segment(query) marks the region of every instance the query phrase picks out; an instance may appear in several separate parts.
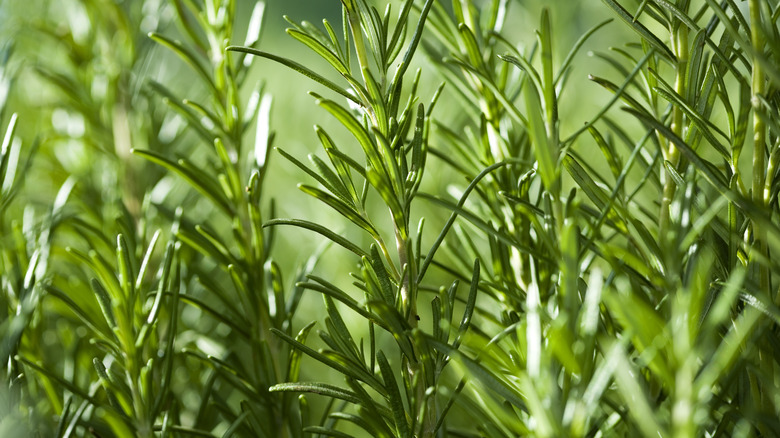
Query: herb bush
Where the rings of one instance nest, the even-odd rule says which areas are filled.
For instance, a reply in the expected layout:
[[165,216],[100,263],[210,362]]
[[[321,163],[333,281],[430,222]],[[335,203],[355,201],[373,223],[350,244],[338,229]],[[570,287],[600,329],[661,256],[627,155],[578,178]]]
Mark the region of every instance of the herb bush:
[[[0,5],[0,119],[4,133],[0,159],[0,355],[4,384],[0,392],[0,436],[232,437],[375,436],[770,437],[780,435],[780,245],[778,164],[780,160],[780,5],[775,1],[607,0],[588,6],[599,19],[571,21],[587,2],[553,2],[546,9],[507,0],[393,1],[341,0],[341,15],[317,24],[290,18],[287,34],[309,52],[300,53],[263,31],[271,4],[224,0],[9,2]],[[284,172],[298,180],[305,197],[293,196]],[[535,35],[525,25],[532,12],[538,18]],[[274,67],[289,87],[273,86]],[[314,132],[298,134],[311,119]],[[310,102],[294,100],[309,89]]]

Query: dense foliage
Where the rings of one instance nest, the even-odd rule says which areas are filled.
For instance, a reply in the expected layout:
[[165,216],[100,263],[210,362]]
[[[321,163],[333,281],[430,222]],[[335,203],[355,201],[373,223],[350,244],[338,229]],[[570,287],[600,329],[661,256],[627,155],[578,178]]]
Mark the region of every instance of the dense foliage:
[[[266,4],[226,0],[70,0],[61,2],[8,0],[0,6],[0,118],[3,134],[0,165],[0,436],[50,437],[297,437],[310,436],[771,437],[780,434],[780,151],[780,4],[775,0],[602,0],[594,13],[576,17],[587,2],[552,2],[538,12],[534,3],[508,0],[346,0],[318,3],[342,12],[315,24],[289,17],[287,33],[308,55],[268,34]],[[305,198],[291,193],[291,174]],[[532,10],[537,32],[525,26]],[[283,67],[283,81],[267,72]]]

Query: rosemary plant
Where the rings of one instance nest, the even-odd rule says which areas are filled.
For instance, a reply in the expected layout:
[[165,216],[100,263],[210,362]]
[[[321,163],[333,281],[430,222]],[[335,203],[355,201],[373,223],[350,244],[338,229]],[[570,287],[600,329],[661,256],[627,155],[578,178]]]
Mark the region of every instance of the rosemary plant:
[[[475,0],[332,1],[333,18],[318,24],[287,18],[287,34],[306,50],[300,53],[269,37],[265,22],[285,4],[223,0],[69,0],[31,8],[12,0],[0,4],[0,72],[0,373],[0,436],[199,437],[478,437],[638,437],[772,437],[779,431],[780,217],[778,170],[780,159],[780,4],[775,0],[604,0],[600,3]],[[311,79],[313,108],[295,117],[271,116],[304,90],[275,88],[275,66]],[[309,202],[288,198],[276,171],[282,167],[310,180],[297,186]],[[278,235],[327,241],[316,254],[303,254]],[[313,213],[296,218],[277,218],[273,198],[284,194],[280,210]],[[310,120],[316,127],[303,146],[296,133]],[[573,24],[562,6],[584,11]],[[282,276],[282,269],[302,260],[297,273]],[[348,229],[344,234],[329,226],[335,216]],[[25,19],[14,28],[6,17]]]
[[[303,290],[297,286],[286,292],[279,266],[270,257],[273,234],[262,227],[262,199],[268,155],[274,134],[269,130],[271,97],[264,93],[260,82],[254,86],[248,102],[243,102],[241,91],[253,59],[225,51],[225,44],[233,38],[237,4],[234,0],[207,0],[203,6],[187,1],[174,1],[177,20],[189,42],[185,44],[162,34],[150,33],[148,37],[172,51],[193,70],[205,93],[204,102],[179,97],[163,84],[154,82],[150,85],[198,138],[209,146],[207,162],[211,171],[182,156],[176,159],[150,150],[134,149],[133,153],[162,166],[185,181],[213,206],[215,218],[209,221],[183,213],[174,230],[175,237],[204,259],[193,260],[190,269],[187,294],[180,299],[229,328],[230,335],[221,338],[220,354],[209,354],[196,345],[184,347],[183,353],[211,370],[200,394],[199,406],[190,433],[205,433],[226,423],[225,435],[281,437],[302,435],[296,400],[282,394],[268,393],[268,388],[278,382],[297,379],[300,365],[299,353],[272,335],[271,330],[292,337],[292,320]],[[266,3],[256,2],[245,34],[245,44],[251,47],[259,40]],[[308,324],[294,337],[302,343],[311,328]],[[249,138],[248,129],[256,124],[255,136]],[[244,394],[237,403],[232,400],[234,393]],[[317,257],[302,269],[311,269]]]
[[[777,406],[765,404],[773,372],[762,355],[774,350],[754,336],[777,322],[755,307],[775,306],[777,293],[770,280],[773,263],[767,241],[777,236],[766,178],[777,171],[764,163],[773,153],[766,142],[768,113],[760,108],[775,81],[765,45],[776,39],[776,26],[766,24],[777,12],[765,3],[751,5],[751,25],[734,3],[647,1],[638,5],[608,0],[604,4],[639,37],[636,42],[595,54],[619,72],[618,82],[592,75],[591,79],[615,95],[604,108],[573,133],[561,133],[558,117],[577,50],[604,22],[585,33],[566,57],[556,60],[551,20],[546,10],[542,15],[537,44],[520,53],[500,32],[508,2],[495,1],[482,11],[470,2],[452,1],[452,13],[436,7],[431,24],[437,35],[428,52],[476,114],[465,135],[440,123],[444,144],[430,150],[469,178],[481,179],[469,209],[462,209],[467,192],[458,203],[430,198],[465,218],[490,241],[489,251],[480,250],[472,233],[462,232],[452,253],[463,267],[476,254],[492,272],[483,287],[503,311],[495,329],[474,337],[470,354],[454,354],[466,374],[493,391],[495,399],[478,396],[483,388],[475,386],[467,405],[477,408],[485,422],[480,432],[487,435],[591,436],[602,434],[625,436],[695,436],[720,433],[771,436]],[[752,195],[742,181],[739,155],[746,142],[750,107],[754,105]],[[647,131],[631,131],[625,120],[637,118]],[[741,367],[748,362],[765,371],[761,378]],[[760,346],[743,350],[732,343],[736,339]],[[623,113],[608,110],[619,99],[626,103]],[[456,144],[459,161],[442,149]],[[475,174],[497,160],[491,175]],[[628,146],[628,159],[622,159],[618,148]],[[604,156],[603,164],[594,161],[595,150]]]
[[[324,31],[308,23],[296,24],[287,32],[328,62],[345,81],[345,85],[334,83],[321,74],[289,59],[248,47],[229,47],[234,51],[251,54],[278,62],[313,79],[339,95],[351,108],[312,92],[317,104],[333,116],[350,132],[363,154],[364,162],[359,161],[318,125],[315,130],[331,164],[310,155],[311,168],[284,151],[279,152],[316,180],[322,188],[304,185],[298,187],[337,212],[369,235],[374,242],[365,249],[317,224],[306,220],[274,220],[265,225],[291,225],[318,232],[359,257],[359,273],[354,275],[355,284],[365,297],[362,303],[334,284],[332,279],[312,276],[301,286],[322,293],[327,314],[326,329],[319,335],[329,349],[320,353],[277,331],[281,338],[318,361],[344,374],[348,389],[321,382],[285,383],[272,387],[271,391],[322,393],[357,406],[357,413],[334,412],[318,424],[306,425],[305,431],[329,434],[338,421],[350,422],[372,436],[435,436],[442,424],[443,410],[438,406],[437,381],[446,363],[445,357],[432,352],[424,330],[419,328],[420,314],[418,309],[425,265],[429,263],[421,255],[423,220],[414,231],[412,212],[425,169],[431,113],[441,89],[436,91],[427,110],[418,97],[420,73],[412,74],[409,67],[421,39],[427,15],[435,2],[428,0],[415,21],[410,14],[415,2],[408,0],[402,4],[396,22],[391,25],[391,7],[387,7],[383,14],[363,0],[342,1],[343,25],[339,34],[327,20],[323,21]],[[437,333],[439,340],[447,340],[449,335],[441,330],[441,321],[450,326],[455,296],[456,282],[446,294],[443,288],[435,300],[430,335]],[[340,301],[368,323],[368,349],[349,332],[335,301]],[[376,213],[366,208],[367,197],[372,193],[379,196],[391,218],[392,232],[389,236],[377,223]],[[377,346],[375,328],[388,332],[396,342],[392,356]],[[475,294],[480,271],[475,268],[471,296]],[[473,306],[473,298],[463,318],[467,325]],[[404,93],[404,82],[410,83],[409,93]],[[409,30],[412,35],[408,42],[404,37]],[[375,391],[380,397],[370,395],[368,389]],[[358,59],[355,66],[351,60],[352,55]]]

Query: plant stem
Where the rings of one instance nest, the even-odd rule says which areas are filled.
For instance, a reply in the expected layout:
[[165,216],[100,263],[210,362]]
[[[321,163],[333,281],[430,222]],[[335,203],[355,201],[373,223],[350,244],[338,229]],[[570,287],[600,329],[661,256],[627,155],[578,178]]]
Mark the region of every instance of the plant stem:
[[[672,32],[672,44],[677,58],[675,88],[676,93],[684,98],[687,92],[687,65],[689,61],[688,29],[684,24],[677,22],[676,27]],[[659,234],[663,242],[666,240],[669,227],[670,215],[670,207],[677,187],[671,176],[665,174],[661,208],[659,220]],[[675,105],[673,109],[671,129],[678,137],[682,137],[684,128],[684,115],[681,109]],[[667,144],[667,148],[664,152],[664,159],[676,168],[679,163],[680,152],[670,139]]]
[[[759,0],[749,0],[749,10],[751,22],[751,38],[754,54],[752,70],[752,104],[754,109],[753,122],[753,165],[752,188],[752,200],[760,207],[765,207],[767,200],[764,194],[766,179],[766,170],[767,165],[765,153],[766,143],[766,126],[758,111],[761,104],[760,98],[765,94],[765,80],[763,68],[758,58],[762,56],[764,45],[760,29],[761,16]],[[761,255],[766,255],[766,250],[764,246],[765,238],[765,231],[758,223],[754,223],[754,251],[758,251]],[[762,265],[759,269],[760,290],[768,290],[769,286],[768,270]]]
[[[767,181],[766,138],[766,126],[759,112],[761,100],[765,93],[765,75],[759,58],[763,55],[765,45],[760,28],[762,20],[759,0],[749,0],[749,9],[751,28],[751,42],[753,50],[751,91],[752,96],[751,101],[753,108],[753,162],[752,195],[753,202],[760,208],[764,208],[769,200],[764,193]],[[753,224],[754,230],[753,250],[763,257],[768,257],[769,253],[766,244],[766,230],[757,222]],[[759,290],[771,293],[770,286],[769,271],[764,263],[757,265],[759,278]],[[760,410],[771,402],[767,397],[766,393],[751,385],[751,394],[756,408]],[[759,354],[759,367],[769,376],[773,375],[773,365],[764,354]],[[762,435],[769,436],[768,431],[760,424],[758,428]],[[754,377],[751,373],[751,384]],[[775,376],[775,385],[778,380]],[[762,344],[766,345],[765,339]]]
[[[412,330],[417,329],[419,317],[417,313],[418,277],[419,268],[417,265],[412,242],[406,230],[409,229],[408,224],[395,224],[395,235],[402,276],[399,280],[401,287],[401,311]],[[421,438],[433,438],[437,420],[436,397],[426,397],[426,393],[429,387],[435,386],[436,381],[429,381],[425,368],[425,364],[422,359],[423,353],[419,348],[425,348],[418,345],[409,331],[408,335],[414,350],[414,357],[406,360],[406,371],[408,380],[413,386],[415,397],[417,401],[416,412],[423,412],[422,418],[417,418],[421,423]]]
[[[693,370],[686,356],[691,347],[687,335],[680,335],[675,338],[675,350],[681,359],[676,369],[677,377],[675,383],[673,393],[675,408],[672,415],[672,436],[681,438],[695,436],[696,428],[690,413],[695,402],[692,390]],[[688,91],[688,65],[690,61],[689,44],[689,28],[678,20],[674,20],[672,33],[674,53],[677,57],[675,91],[682,99],[686,100]],[[670,209],[677,187],[675,182],[671,175],[665,175],[659,235],[662,244],[676,245],[675,236],[670,233],[671,214]],[[672,132],[678,137],[683,138],[685,133],[685,119],[683,110],[676,104],[673,109],[671,128]],[[678,169],[681,154],[670,138],[664,157],[672,168]],[[677,270],[678,262],[676,257],[671,259],[667,267],[669,273]],[[677,312],[677,306],[673,306],[673,314]],[[675,283],[681,281],[674,277]],[[679,284],[669,286],[677,288]],[[679,254],[676,250],[671,254]]]

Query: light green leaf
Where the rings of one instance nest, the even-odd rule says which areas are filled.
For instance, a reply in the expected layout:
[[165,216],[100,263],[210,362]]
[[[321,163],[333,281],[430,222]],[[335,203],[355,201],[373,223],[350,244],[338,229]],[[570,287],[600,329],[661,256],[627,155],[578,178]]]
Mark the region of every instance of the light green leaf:
[[211,75],[200,62],[195,54],[190,49],[180,42],[154,32],[149,32],[148,37],[160,44],[170,49],[195,70],[201,77],[205,83],[210,85],[213,91],[217,91],[216,85],[214,83]]
[[601,0],[618,15],[618,17],[659,53],[673,63],[677,62],[676,55],[656,36],[649,29],[639,22],[615,0]]
[[233,207],[226,198],[219,185],[214,179],[201,170],[196,170],[195,166],[187,165],[187,160],[181,159],[176,163],[152,151],[145,150],[131,149],[132,153],[160,165],[184,178],[190,185],[208,198],[213,201],[215,205],[221,208],[228,216],[233,217]]
[[290,382],[288,383],[282,383],[274,385],[269,388],[269,391],[274,392],[304,392],[318,394],[343,400],[348,402],[357,404],[361,401],[353,392],[326,383],[310,382]]
[[542,107],[536,87],[530,81],[526,81],[523,92],[525,99],[528,118],[528,132],[534,151],[534,155],[538,164],[538,171],[541,177],[546,190],[555,193],[559,184],[559,175],[556,167],[558,150],[551,150],[555,143],[548,136],[545,123],[542,114]]
[[323,85],[339,94],[358,105],[363,105],[356,97],[349,93],[342,87],[329,80],[310,69],[294,61],[278,56],[249,47],[235,46],[229,46],[225,49],[231,51],[241,52],[269,59],[279,63]]
[[464,313],[457,331],[456,337],[452,345],[456,350],[460,345],[461,341],[468,330],[470,326],[476,303],[476,297],[478,289],[480,274],[480,265],[479,260],[475,260],[471,283]]
[[326,227],[319,224],[303,220],[295,219],[273,219],[263,224],[263,227],[267,227],[279,225],[289,225],[298,227],[308,229],[324,236],[339,245],[347,249],[361,257],[368,256],[368,253],[358,246],[353,243],[348,239]]
[[404,437],[409,436],[409,424],[400,391],[392,369],[384,353],[380,350],[376,354],[377,359],[385,385],[388,391],[389,400],[393,415],[397,436]]

